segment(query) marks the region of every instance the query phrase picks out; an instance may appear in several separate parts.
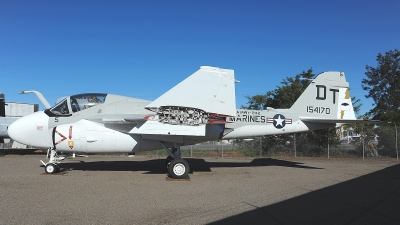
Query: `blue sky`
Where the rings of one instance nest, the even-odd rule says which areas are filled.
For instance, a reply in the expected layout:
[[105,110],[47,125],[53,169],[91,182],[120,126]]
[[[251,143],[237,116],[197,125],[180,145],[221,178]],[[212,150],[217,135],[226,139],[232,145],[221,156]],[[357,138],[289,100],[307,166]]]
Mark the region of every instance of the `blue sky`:
[[234,69],[236,78],[242,82],[236,85],[236,100],[238,108],[247,103],[246,95],[263,94],[276,88],[284,78],[296,75],[312,67],[315,73],[326,71],[344,71],[350,84],[351,94],[363,101],[362,113],[371,109],[373,101],[364,97],[367,93],[361,89],[361,81],[365,76],[365,65],[377,66],[376,55],[400,47],[400,2],[395,0],[365,1],[308,1],[220,1],[88,1],[14,1],[2,0],[0,6],[0,92],[4,93],[7,101],[17,102],[40,103],[35,96],[17,94],[22,90],[38,90],[47,98],[52,106],[59,97],[88,92],[112,93],[151,100],[155,99],[204,65]]

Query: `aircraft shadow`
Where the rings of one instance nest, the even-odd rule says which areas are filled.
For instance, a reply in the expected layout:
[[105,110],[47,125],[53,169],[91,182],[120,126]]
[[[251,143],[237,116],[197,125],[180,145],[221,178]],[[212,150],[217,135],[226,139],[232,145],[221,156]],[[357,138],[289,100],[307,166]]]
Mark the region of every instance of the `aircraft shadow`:
[[[338,184],[318,190],[281,202],[263,207],[258,207],[254,206],[256,209],[217,221],[209,224],[217,225],[224,224],[333,224],[337,225],[346,224],[400,224],[400,214],[398,208],[400,201],[400,164]],[[266,198],[265,203],[269,202]]]
[[[100,171],[143,171],[148,174],[159,174],[166,173],[165,164],[165,159],[151,159],[153,160],[139,161],[98,161],[94,162],[76,161],[69,161],[61,163],[60,166],[61,171],[66,170]],[[288,161],[268,158],[254,159],[250,163],[244,162],[207,162],[203,159],[193,158],[186,158],[190,166],[190,173],[197,172],[211,172],[211,168],[226,167],[250,167],[271,166],[275,166],[292,167],[306,169],[320,169],[322,168],[311,167],[302,165],[302,163]]]
[[47,153],[42,151],[39,149],[0,149],[0,154],[7,155],[46,155]]

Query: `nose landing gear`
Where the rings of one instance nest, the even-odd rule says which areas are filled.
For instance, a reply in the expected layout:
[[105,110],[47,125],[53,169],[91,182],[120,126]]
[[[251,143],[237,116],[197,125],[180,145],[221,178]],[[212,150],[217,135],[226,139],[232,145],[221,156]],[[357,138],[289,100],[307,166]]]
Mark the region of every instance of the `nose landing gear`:
[[45,172],[48,174],[52,174],[56,173],[60,171],[59,165],[61,162],[61,161],[65,159],[65,157],[61,157],[57,155],[56,150],[52,149],[54,148],[49,148],[51,149],[48,149],[46,158],[50,160],[48,161],[50,162],[46,163],[41,160],[40,161],[45,167]]

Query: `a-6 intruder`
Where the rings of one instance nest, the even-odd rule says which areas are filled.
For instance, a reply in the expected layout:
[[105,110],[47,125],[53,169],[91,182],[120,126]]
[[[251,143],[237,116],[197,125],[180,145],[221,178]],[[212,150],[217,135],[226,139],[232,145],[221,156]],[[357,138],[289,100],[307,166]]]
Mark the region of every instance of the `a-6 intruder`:
[[163,148],[168,152],[167,167],[169,176],[173,178],[186,178],[190,170],[187,161],[181,158],[180,147],[208,141],[215,141],[227,139],[246,138],[257,136],[286,134],[333,127],[338,123],[357,123],[366,121],[356,120],[349,92],[349,85],[343,72],[325,72],[318,75],[310,84],[290,109],[280,109],[254,110],[236,109],[235,98],[235,79],[233,70],[204,66],[154,101],[150,101],[110,94],[93,93],[72,95],[58,102],[55,106],[19,119],[9,126],[8,133],[11,138],[24,144],[37,147],[48,148],[48,163],[43,162],[46,173],[53,173],[59,171],[59,164],[65,157],[58,156],[57,152],[80,154],[95,153],[132,153]]

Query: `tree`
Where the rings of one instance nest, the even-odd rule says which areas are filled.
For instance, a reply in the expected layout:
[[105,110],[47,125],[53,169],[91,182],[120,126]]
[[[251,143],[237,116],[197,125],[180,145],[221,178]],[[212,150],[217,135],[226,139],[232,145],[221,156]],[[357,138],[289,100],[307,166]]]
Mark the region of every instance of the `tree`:
[[269,102],[268,97],[270,94],[268,91],[267,94],[263,95],[245,96],[248,100],[248,106],[242,106],[242,108],[256,110],[262,110],[266,109],[268,102]]
[[281,82],[282,86],[278,86],[274,91],[269,91],[264,95],[245,96],[248,100],[248,106],[241,106],[245,109],[262,110],[268,107],[277,108],[290,108],[297,99],[308,86],[310,82],[309,80],[315,76],[311,67],[310,69],[299,74],[294,77],[288,77]]
[[376,59],[378,64],[376,68],[366,65],[366,70],[365,74],[367,77],[362,80],[362,89],[368,91],[367,98],[371,98],[375,101],[374,108],[369,111],[369,113],[373,119],[377,119],[399,123],[400,119],[399,109],[400,105],[400,51],[396,49],[387,52],[383,55],[379,53]]
[[[257,110],[261,109],[265,109],[268,107],[279,109],[280,108],[290,108],[308,86],[311,80],[315,77],[312,68],[308,69],[308,70],[296,75],[295,77],[286,77],[281,83],[282,86],[277,86],[275,90],[269,91],[264,95],[246,96],[248,100],[248,106],[242,106],[242,108]],[[329,128],[331,129],[325,129],[315,132],[313,131],[297,134],[296,135],[297,146],[299,150],[302,150],[305,155],[320,155],[328,143],[334,146],[337,142],[337,133],[336,129]],[[276,152],[289,151],[293,150],[293,135],[281,135],[277,136],[265,136],[262,140],[265,151],[270,154],[275,154]]]
[[[396,49],[387,52],[383,55],[378,53],[376,60],[377,60],[377,67],[375,68],[367,65],[365,73],[367,77],[362,80],[362,88],[368,92],[367,98],[372,98],[374,101],[374,108],[367,113],[374,119],[391,122],[391,126],[400,124],[400,51]],[[387,127],[381,126],[377,129],[377,133],[379,136],[379,141],[378,146],[388,149],[395,149],[395,127]]]

